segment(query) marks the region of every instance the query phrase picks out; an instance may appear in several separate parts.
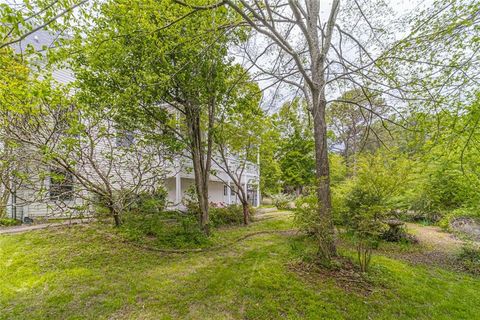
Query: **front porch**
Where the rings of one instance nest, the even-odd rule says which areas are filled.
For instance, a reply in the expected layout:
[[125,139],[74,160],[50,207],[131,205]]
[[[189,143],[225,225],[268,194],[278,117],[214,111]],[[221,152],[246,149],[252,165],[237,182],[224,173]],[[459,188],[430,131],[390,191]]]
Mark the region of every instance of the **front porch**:
[[[192,188],[194,188],[194,179],[187,177],[183,177],[178,174],[176,176],[165,180],[165,184],[168,194],[169,208],[184,210],[185,208],[183,200],[188,191]],[[240,202],[233,182],[229,181],[225,182],[220,180],[212,180],[209,181],[209,201],[214,203],[227,205],[236,204],[240,204]],[[260,206],[260,193],[258,180],[253,177],[246,178],[242,184],[245,191],[246,191],[248,200],[253,207],[257,207]]]

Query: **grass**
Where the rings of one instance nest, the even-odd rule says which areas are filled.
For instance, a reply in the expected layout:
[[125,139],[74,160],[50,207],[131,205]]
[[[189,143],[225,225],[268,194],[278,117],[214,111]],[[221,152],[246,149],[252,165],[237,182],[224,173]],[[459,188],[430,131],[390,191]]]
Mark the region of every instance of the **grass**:
[[[225,249],[209,252],[167,255],[141,250],[104,235],[110,228],[100,225],[93,225],[31,232],[17,235],[0,236],[0,319],[281,319],[475,319],[480,313],[480,297],[478,293],[480,278],[426,266],[414,266],[383,256],[374,256],[370,277],[373,282],[373,291],[368,295],[340,288],[331,278],[307,278],[289,270],[289,262],[299,260],[304,252],[313,249],[313,244],[303,237],[272,234],[256,236]],[[226,228],[216,232],[211,243],[222,243],[254,231],[292,228],[290,217],[271,219],[256,223],[246,228]]]

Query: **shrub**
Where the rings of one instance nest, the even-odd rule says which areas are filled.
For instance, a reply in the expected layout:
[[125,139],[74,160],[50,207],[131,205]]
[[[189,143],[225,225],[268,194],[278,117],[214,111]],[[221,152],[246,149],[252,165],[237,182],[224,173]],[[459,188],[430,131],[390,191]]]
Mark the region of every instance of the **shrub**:
[[211,206],[209,211],[209,215],[210,223],[215,227],[226,225],[239,225],[243,223],[243,209],[241,205],[230,205],[225,207]]
[[399,181],[407,181],[409,169],[409,161],[380,153],[379,153],[366,156],[359,161],[357,176],[350,181],[349,184],[342,193],[341,208],[342,219],[348,231],[352,236],[356,244],[357,253],[361,271],[367,271],[371,258],[372,250],[378,246],[381,237],[387,230],[384,220],[397,208],[398,197],[405,188],[405,184],[399,184]]
[[98,195],[99,194],[94,195],[92,199],[93,206],[95,213],[98,217],[108,217],[110,213],[108,206],[108,203],[113,202],[115,211],[120,214],[128,213],[141,213],[148,214],[159,213],[165,210],[168,196],[167,191],[163,188],[159,188],[151,192],[144,191],[139,193],[133,193],[129,190],[126,189],[118,190],[113,194],[112,199]]
[[127,212],[124,216],[123,222],[120,231],[124,236],[133,241],[143,242],[148,240],[161,247],[171,247],[175,248],[194,247],[208,242],[208,238],[204,234],[199,226],[198,221],[196,216],[189,213],[185,213],[177,211],[162,211],[164,212],[152,213]]
[[318,214],[318,204],[316,196],[313,194],[311,194],[306,196],[300,197],[296,200],[296,204],[294,214],[294,221],[295,225],[299,228],[299,230],[304,232],[308,235],[314,235],[316,232],[316,226],[318,222],[319,215]]
[[403,222],[398,220],[393,219],[386,222],[389,228],[381,234],[381,239],[390,242],[398,242],[415,243],[419,243],[416,237],[408,233]]
[[0,218],[0,226],[13,226],[20,225],[21,223],[21,221],[15,219],[5,218]]
[[294,197],[290,195],[286,194],[278,193],[280,194],[273,195],[271,196],[273,203],[277,209],[282,210],[290,209],[289,203],[290,204],[294,199]]
[[377,247],[380,239],[380,235],[385,231],[385,226],[382,221],[385,216],[385,210],[387,209],[383,203],[381,196],[360,183],[354,186],[347,196],[345,203],[348,209],[345,213],[344,221],[348,231],[352,236],[356,246],[358,260],[362,273],[367,271],[371,260],[372,250]]
[[183,205],[186,207],[187,212],[198,216],[200,213],[200,208],[198,200],[198,198],[196,190],[195,185],[192,184],[186,191],[182,200]]
[[369,209],[365,209],[352,213],[351,221],[348,225],[348,231],[352,236],[356,247],[358,259],[361,271],[364,272],[368,271],[369,264],[371,260],[372,250],[378,246],[381,234],[385,231],[385,225],[377,218],[380,208],[375,206]]
[[[450,159],[437,159],[437,161],[430,163],[414,188],[414,192],[411,198],[411,209],[420,212],[429,220],[435,222],[441,221],[444,225],[452,216],[451,211],[458,211],[453,215],[464,214],[473,207],[477,206],[480,201],[480,196],[478,192],[480,185],[480,180],[478,176],[468,172],[464,172],[459,166],[457,162]],[[451,217],[444,217],[447,215]]]
[[168,196],[166,189],[162,188],[159,188],[152,192],[142,192],[138,194],[132,196],[129,202],[128,206],[128,210],[137,212],[142,213],[159,213],[165,210]]
[[354,185],[352,181],[348,180],[336,186],[332,187],[331,191],[332,195],[332,211],[333,217],[335,224],[340,225],[346,225],[347,221],[348,213],[349,209],[347,205],[347,197]]
[[443,215],[442,219],[439,221],[439,225],[443,228],[446,229],[450,229],[451,223],[455,220],[459,218],[471,218],[475,219],[480,220],[480,209],[471,207],[464,207],[449,211],[448,213]]
[[475,274],[480,275],[480,248],[472,246],[463,246],[461,251],[457,257],[457,259],[467,271],[472,273]]

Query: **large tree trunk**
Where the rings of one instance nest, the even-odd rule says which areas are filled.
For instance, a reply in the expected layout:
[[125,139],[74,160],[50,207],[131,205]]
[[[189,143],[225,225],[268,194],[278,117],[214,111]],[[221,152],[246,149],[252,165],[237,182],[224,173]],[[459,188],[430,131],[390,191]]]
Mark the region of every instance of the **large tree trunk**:
[[313,101],[311,109],[314,123],[314,130],[315,150],[316,170],[317,186],[316,190],[318,202],[318,210],[319,218],[317,228],[317,235],[319,242],[319,252],[320,258],[327,261],[336,255],[335,237],[332,214],[329,167],[327,141],[327,126],[325,117],[326,105],[325,94],[319,91],[312,94]]
[[110,213],[111,216],[113,217],[116,228],[117,227],[121,226],[122,223],[119,212],[115,209],[115,206],[113,202],[111,201],[109,201],[108,205],[108,209]]
[[248,225],[250,220],[249,204],[246,202],[242,202],[243,214],[243,223],[244,225]]
[[12,148],[10,147],[7,139],[2,141],[3,147],[2,158],[3,156],[5,161],[3,165],[0,169],[0,218],[3,218],[7,216],[7,205],[11,192],[11,174],[12,158],[11,160],[12,152]]
[[204,160],[204,154],[202,148],[202,134],[199,111],[190,106],[186,111],[186,118],[190,136],[190,144],[195,180],[195,185],[199,207],[199,225],[208,236],[210,232],[209,227],[209,212],[208,193],[209,165],[208,163],[209,159]]
[[0,196],[0,218],[5,218],[7,215],[7,204],[9,196],[9,192],[8,190],[4,190]]

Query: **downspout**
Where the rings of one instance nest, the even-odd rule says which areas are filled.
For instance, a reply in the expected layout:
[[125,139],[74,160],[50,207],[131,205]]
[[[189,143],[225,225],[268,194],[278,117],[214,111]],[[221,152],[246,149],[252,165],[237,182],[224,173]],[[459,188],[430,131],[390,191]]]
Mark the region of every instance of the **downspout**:
[[257,156],[257,197],[256,206],[259,207],[261,202],[260,187],[260,147],[258,147]]

